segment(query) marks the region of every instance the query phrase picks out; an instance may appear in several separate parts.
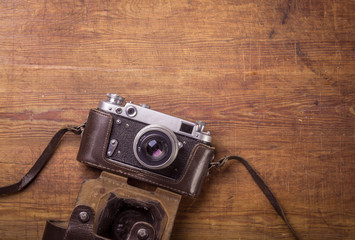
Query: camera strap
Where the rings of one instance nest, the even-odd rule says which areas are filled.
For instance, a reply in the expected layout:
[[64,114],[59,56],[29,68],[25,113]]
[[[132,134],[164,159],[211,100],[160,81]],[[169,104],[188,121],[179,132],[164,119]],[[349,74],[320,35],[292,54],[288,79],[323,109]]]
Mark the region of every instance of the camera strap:
[[213,168],[217,168],[218,169],[225,165],[228,161],[233,160],[239,161],[240,162],[244,165],[251,175],[256,184],[257,184],[269,201],[270,203],[278,214],[283,220],[290,230],[295,238],[295,239],[299,240],[300,239],[296,232],[288,220],[283,209],[280,204],[276,197],[272,192],[270,188],[261,177],[250,163],[245,159],[239,156],[238,156],[233,155],[222,158],[221,160],[215,162],[211,162],[209,168],[209,170]]
[[[32,167],[22,179],[17,183],[2,187],[0,187],[0,195],[10,194],[18,192],[22,190],[26,187],[35,179],[54,153],[56,149],[64,135],[68,132],[72,132],[76,135],[80,135],[85,127],[85,123],[81,125],[73,127],[71,126],[60,129],[53,137],[41,155]],[[243,158],[239,156],[231,155],[232,156],[225,157],[218,161],[210,163],[209,170],[213,168],[217,168],[218,169],[225,165],[228,161],[232,160],[236,160],[242,163],[247,169],[255,182],[259,187],[267,198],[273,207],[286,224],[296,239],[298,240],[300,239],[294,229],[289,222],[280,203],[265,182],[257,172],[248,161]]]
[[60,141],[67,132],[71,132],[79,136],[85,127],[85,123],[79,126],[73,127],[69,126],[61,129],[54,135],[49,143],[38,159],[32,167],[27,173],[19,182],[0,188],[0,195],[6,194],[10,194],[15,193],[20,191],[30,184],[38,175],[44,167],[51,157],[55,151],[57,146],[58,146]]

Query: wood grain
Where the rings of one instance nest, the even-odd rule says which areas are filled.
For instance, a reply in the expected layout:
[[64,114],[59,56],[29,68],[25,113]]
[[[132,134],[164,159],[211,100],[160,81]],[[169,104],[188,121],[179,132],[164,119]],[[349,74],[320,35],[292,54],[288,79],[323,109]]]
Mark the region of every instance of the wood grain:
[[[313,0],[243,1],[125,1],[34,1],[1,1],[0,9],[0,185],[6,185],[19,180],[33,164],[57,129],[66,124],[79,124],[85,121],[89,108],[95,108],[108,92],[115,92],[135,102],[150,104],[153,109],[193,121],[201,119],[207,122],[207,127],[212,133],[217,158],[234,153],[248,158],[270,186],[282,204],[290,221],[303,239],[355,239],[355,187],[354,183],[355,161],[355,2],[342,0],[328,1]],[[177,215],[172,239],[292,239],[291,234],[242,166],[230,162],[225,168],[210,173],[198,200],[184,199]],[[0,198],[0,239],[41,239],[46,219],[68,219],[82,181],[99,175],[98,171],[85,167],[75,160],[80,140],[77,136],[67,135],[52,159],[35,182],[22,193]]]

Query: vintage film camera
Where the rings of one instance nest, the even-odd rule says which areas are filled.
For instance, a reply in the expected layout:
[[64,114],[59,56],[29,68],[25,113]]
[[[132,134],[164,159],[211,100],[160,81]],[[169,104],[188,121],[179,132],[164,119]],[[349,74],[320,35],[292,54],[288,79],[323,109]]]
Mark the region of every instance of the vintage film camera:
[[[144,240],[169,239],[178,206],[182,195],[197,197],[204,179],[208,173],[208,168],[214,157],[214,149],[211,145],[211,138],[210,133],[204,131],[205,123],[198,121],[194,123],[152,110],[145,104],[137,105],[130,102],[124,104],[124,98],[114,94],[107,94],[108,100],[100,102],[98,109],[92,109],[89,114],[82,137],[77,160],[87,165],[107,171],[102,173],[99,179],[84,182],[68,225],[63,227],[61,231],[63,236],[57,239],[139,239]],[[154,191],[135,187],[127,184],[127,178],[150,184],[159,187]],[[52,239],[55,231],[59,231],[53,222],[48,222],[42,239]]]
[[204,132],[205,123],[199,121],[194,123],[152,110],[146,105],[136,105],[130,102],[123,105],[123,98],[115,94],[108,94],[108,101],[100,101],[99,108],[90,111],[82,138],[77,159],[81,162],[97,168],[156,185],[183,195],[196,197],[200,190],[202,182],[207,175],[209,163],[213,160],[213,149],[210,145],[212,139],[209,132]]

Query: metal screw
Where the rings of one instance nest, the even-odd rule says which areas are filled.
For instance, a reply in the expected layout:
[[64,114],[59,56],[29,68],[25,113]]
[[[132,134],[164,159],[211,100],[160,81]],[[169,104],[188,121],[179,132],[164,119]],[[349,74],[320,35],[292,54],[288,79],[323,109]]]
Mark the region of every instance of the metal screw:
[[79,213],[79,220],[83,223],[85,223],[89,221],[90,217],[88,213],[84,211],[83,211]]
[[121,124],[121,120],[119,119],[117,119],[116,122],[117,124]]
[[137,235],[138,239],[142,240],[146,240],[149,236],[149,234],[147,230],[143,228],[142,228],[137,231]]

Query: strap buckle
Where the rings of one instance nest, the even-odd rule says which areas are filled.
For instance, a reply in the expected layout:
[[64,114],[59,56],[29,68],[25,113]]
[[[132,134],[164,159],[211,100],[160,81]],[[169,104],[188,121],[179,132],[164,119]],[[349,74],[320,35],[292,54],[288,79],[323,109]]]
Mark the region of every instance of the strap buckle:
[[86,122],[84,122],[84,123],[78,126],[69,126],[68,129],[70,131],[77,135],[79,135],[84,131],[86,124]]
[[209,168],[207,169],[212,170],[210,169],[214,168],[218,169],[224,166],[229,159],[228,157],[225,157],[223,158],[218,161],[212,162],[209,164]]

